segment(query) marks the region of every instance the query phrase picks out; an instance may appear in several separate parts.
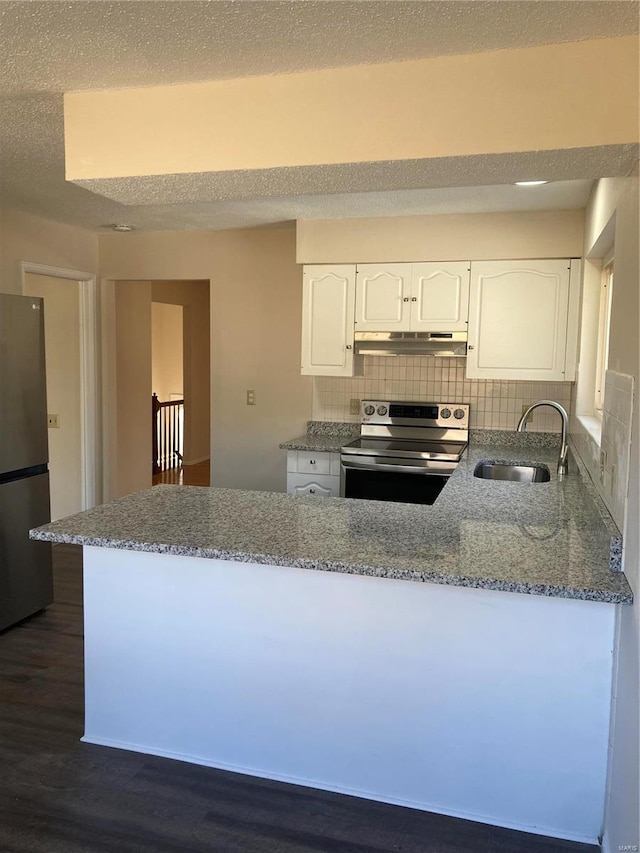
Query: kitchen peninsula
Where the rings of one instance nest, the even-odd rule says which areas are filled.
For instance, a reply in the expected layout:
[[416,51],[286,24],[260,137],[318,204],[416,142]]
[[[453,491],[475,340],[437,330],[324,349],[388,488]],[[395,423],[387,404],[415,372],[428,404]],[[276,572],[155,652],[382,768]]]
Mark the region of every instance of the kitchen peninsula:
[[600,829],[604,798],[615,608],[631,601],[631,592],[619,566],[619,540],[573,461],[567,479],[529,485],[478,480],[472,474],[477,459],[534,457],[555,471],[555,451],[472,446],[433,507],[191,487],[158,486],[37,529],[33,538],[84,545],[86,713],[85,740],[576,840],[594,841]]

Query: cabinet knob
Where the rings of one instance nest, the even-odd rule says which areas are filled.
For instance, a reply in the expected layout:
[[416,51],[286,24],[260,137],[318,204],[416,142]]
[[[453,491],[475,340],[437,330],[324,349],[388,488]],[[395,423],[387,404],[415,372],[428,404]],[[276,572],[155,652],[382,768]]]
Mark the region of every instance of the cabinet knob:
[[309,464],[313,465],[316,464],[316,460],[309,460]]
[[472,345],[468,345],[467,349],[469,350],[473,350],[474,348],[474,346]]
[[352,349],[352,345],[346,345],[346,349],[349,350],[351,350]]
[[310,494],[315,494],[316,492],[316,490],[312,488],[310,488],[309,491]]
[[405,302],[409,302],[409,298],[408,297],[404,297],[406,298],[403,298],[404,303]]
[[413,302],[417,302],[417,297],[412,297],[411,301]]

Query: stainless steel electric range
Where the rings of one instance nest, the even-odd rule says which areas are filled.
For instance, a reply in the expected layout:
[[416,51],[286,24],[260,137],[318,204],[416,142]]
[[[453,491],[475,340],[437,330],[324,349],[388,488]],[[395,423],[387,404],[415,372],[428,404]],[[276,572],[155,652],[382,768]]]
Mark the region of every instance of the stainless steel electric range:
[[361,433],[359,438],[341,448],[341,493],[342,497],[425,504],[433,504],[459,461],[468,443],[469,405],[454,403],[429,403],[363,400],[361,406]]

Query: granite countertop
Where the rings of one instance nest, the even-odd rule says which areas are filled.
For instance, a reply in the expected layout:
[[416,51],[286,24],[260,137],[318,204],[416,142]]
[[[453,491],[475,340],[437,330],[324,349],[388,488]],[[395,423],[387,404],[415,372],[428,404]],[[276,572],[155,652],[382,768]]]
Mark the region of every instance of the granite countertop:
[[307,433],[279,444],[280,449],[291,451],[298,450],[316,452],[340,452],[342,446],[352,441],[360,435],[360,423],[309,421],[307,427]]
[[[574,459],[570,458],[570,474],[561,482],[555,475],[557,452],[554,448],[472,444],[433,507],[335,498],[298,497],[289,494],[178,486],[157,486],[36,529],[31,536],[41,540],[322,570],[612,603],[632,603],[632,593],[620,566],[620,535]],[[547,463],[553,476],[549,483],[525,484],[481,480],[472,476],[478,459]]]
[[346,434],[337,434],[317,435],[307,434],[294,438],[280,444],[279,449],[291,451],[295,450],[317,452],[330,452],[339,453],[342,447],[356,437]]

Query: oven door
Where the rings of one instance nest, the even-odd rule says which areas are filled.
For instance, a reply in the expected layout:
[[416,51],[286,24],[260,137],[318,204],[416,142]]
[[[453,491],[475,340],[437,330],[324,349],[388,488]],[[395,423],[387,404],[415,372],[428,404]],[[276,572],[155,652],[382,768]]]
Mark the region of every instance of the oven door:
[[424,460],[411,460],[372,456],[360,457],[342,454],[341,459],[341,496],[351,498],[433,505],[458,462]]

